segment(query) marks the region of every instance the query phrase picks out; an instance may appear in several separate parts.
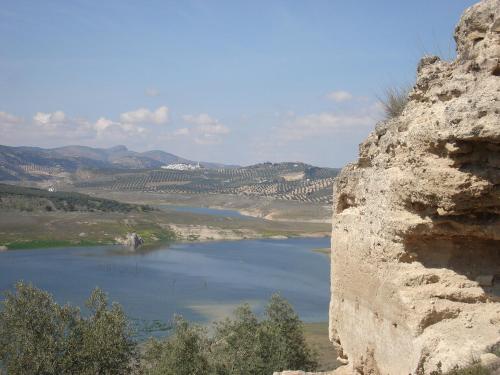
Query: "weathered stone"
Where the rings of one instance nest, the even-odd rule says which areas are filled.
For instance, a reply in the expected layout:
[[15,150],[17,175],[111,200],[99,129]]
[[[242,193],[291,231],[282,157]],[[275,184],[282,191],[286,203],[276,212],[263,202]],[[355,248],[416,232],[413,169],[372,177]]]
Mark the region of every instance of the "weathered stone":
[[456,29],[457,59],[449,63],[434,57],[426,57],[419,63],[417,81],[402,114],[379,125],[361,146],[359,162],[343,169],[336,182],[332,240],[332,293],[330,311],[330,338],[348,364],[341,371],[362,374],[400,374],[431,373],[441,363],[444,372],[456,365],[463,366],[478,358],[495,359],[485,354],[500,343],[500,290],[495,286],[486,288],[482,275],[500,275],[500,173],[498,161],[500,156],[500,43],[499,23],[500,0],[484,0],[465,11]]
[[3,252],[8,250],[7,246],[0,246],[0,252]]
[[117,238],[116,241],[121,244],[133,250],[135,250],[139,247],[144,243],[144,240],[136,233],[127,233],[127,235],[123,238]]

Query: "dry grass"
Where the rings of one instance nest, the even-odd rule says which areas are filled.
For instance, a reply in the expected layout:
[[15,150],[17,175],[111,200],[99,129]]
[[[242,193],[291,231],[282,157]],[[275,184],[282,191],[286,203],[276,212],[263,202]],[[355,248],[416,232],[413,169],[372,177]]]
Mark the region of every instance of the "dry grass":
[[405,86],[400,87],[395,87],[387,88],[383,94],[379,99],[383,106],[386,118],[387,119],[398,118],[396,117],[400,116],[408,102],[408,95],[411,87]]

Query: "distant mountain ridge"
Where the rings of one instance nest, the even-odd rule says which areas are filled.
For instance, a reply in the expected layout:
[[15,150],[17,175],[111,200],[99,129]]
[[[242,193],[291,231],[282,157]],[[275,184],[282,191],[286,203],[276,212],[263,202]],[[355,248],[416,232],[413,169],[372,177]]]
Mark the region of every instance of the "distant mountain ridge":
[[[144,152],[137,152],[129,150],[126,146],[121,145],[109,148],[96,148],[74,145],[49,149],[34,147],[14,147],[0,145],[0,180],[9,180],[13,181],[25,179],[36,180],[64,173],[73,173],[80,169],[150,169],[159,168],[164,165],[175,163],[188,163],[193,164],[197,162],[186,159],[167,152],[156,150]],[[206,168],[231,168],[232,166],[216,163],[200,162],[200,165]]]

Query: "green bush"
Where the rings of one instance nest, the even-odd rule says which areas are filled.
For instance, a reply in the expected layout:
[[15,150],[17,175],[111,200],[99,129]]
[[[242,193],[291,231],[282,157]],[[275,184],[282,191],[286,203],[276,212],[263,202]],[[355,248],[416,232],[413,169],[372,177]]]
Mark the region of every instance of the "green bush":
[[209,345],[206,333],[202,328],[196,325],[191,325],[181,317],[174,317],[174,334],[166,340],[151,340],[148,345],[148,348],[145,354],[145,364],[144,373],[150,375],[206,375],[212,373],[207,350]]
[[145,358],[145,373],[153,375],[167,374],[186,375],[191,374],[242,375],[268,375],[274,372],[289,369],[316,370],[317,366],[315,355],[306,343],[301,322],[289,303],[278,295],[273,295],[267,307],[264,318],[260,322],[247,304],[236,308],[234,317],[215,323],[213,336],[209,337],[205,331],[196,326],[192,326],[183,319],[178,319],[175,324],[175,332],[173,336],[160,341],[155,340],[149,343]]
[[106,295],[101,289],[95,289],[92,293],[86,304],[91,314],[87,319],[79,319],[78,322],[70,333],[68,343],[69,348],[73,348],[70,352],[68,367],[70,373],[87,374],[100,374],[117,375],[126,373],[131,370],[132,362],[136,357],[136,344],[132,339],[132,333],[127,319],[122,309],[118,304],[114,303],[109,307]]
[[275,294],[271,298],[266,310],[266,315],[261,324],[261,332],[263,345],[262,350],[263,360],[271,366],[265,371],[268,374],[274,371],[282,371],[288,369],[299,369],[307,371],[315,370],[317,366],[315,355],[308,346],[305,340],[302,323],[290,304],[285,299],[280,296]]
[[289,303],[278,295],[272,296],[262,319],[258,319],[247,304],[237,308],[233,317],[214,324],[213,334],[209,335],[206,329],[175,316],[173,334],[168,338],[150,340],[145,347],[141,362],[126,316],[118,304],[109,305],[105,293],[98,289],[94,290],[87,302],[88,316],[82,316],[79,309],[67,305],[63,306],[56,303],[50,294],[20,281],[13,292],[7,292],[0,311],[0,375],[4,369],[10,375],[38,374],[43,375],[75,374],[92,375],[112,375],[138,373],[150,375],[266,375],[287,369],[315,370],[317,366],[315,356],[306,343],[301,322]]
[[73,307],[58,305],[48,293],[23,282],[18,282],[14,293],[7,293],[0,314],[0,359],[9,375],[42,374],[46,375],[65,374],[125,374],[130,372],[136,358],[136,346],[131,337],[127,319],[119,306],[114,304],[109,309],[105,294],[98,289],[94,290],[87,303],[91,315],[86,318],[82,317],[79,310]]
[[3,310],[0,314],[0,358],[9,374],[57,374],[64,373],[64,363],[68,353],[67,338],[67,331],[77,324],[78,314],[76,310],[67,306],[62,307],[55,303],[49,294],[24,283],[17,283],[16,288],[16,293],[7,293],[3,306]]
[[234,318],[215,323],[215,332],[212,340],[211,353],[216,374],[224,374],[245,375],[260,374],[264,370],[265,365],[262,353],[261,340],[263,337],[261,334],[261,325],[256,317],[251,310],[249,305],[245,304],[237,308],[234,313]]

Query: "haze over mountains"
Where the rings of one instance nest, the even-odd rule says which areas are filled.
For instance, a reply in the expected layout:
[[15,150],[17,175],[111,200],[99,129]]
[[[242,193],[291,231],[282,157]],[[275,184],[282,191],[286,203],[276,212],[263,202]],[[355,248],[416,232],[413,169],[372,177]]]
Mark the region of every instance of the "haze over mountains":
[[[135,152],[122,145],[109,148],[94,148],[75,145],[49,149],[34,147],[13,147],[0,145],[0,180],[36,179],[37,175],[53,174],[67,172],[74,172],[81,168],[96,169],[152,169],[173,163],[197,163],[197,161],[192,161],[173,154],[158,150],[143,152]],[[233,166],[207,162],[199,162],[203,168],[230,168]]]

